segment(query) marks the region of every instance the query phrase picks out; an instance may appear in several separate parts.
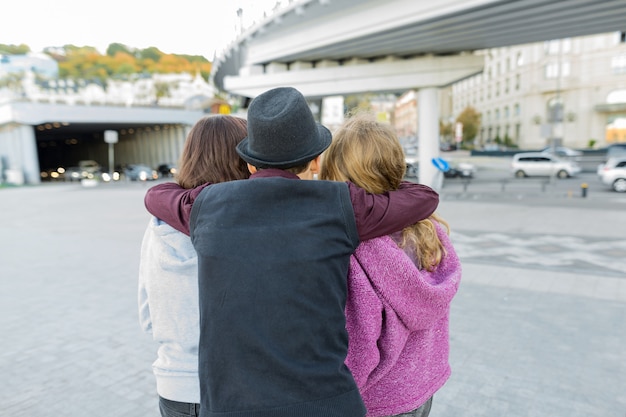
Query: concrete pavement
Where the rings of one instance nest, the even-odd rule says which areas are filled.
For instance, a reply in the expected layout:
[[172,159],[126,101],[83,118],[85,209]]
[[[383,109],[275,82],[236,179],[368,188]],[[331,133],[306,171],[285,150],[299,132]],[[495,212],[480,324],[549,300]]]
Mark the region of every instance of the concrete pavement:
[[[584,200],[501,194],[493,199],[444,187],[439,212],[452,226],[452,238],[464,266],[462,285],[453,303],[451,319],[451,348],[452,378],[434,398],[432,417],[483,416],[540,417],[626,416],[626,219],[624,198],[599,203],[592,198]],[[143,195],[150,184],[122,183],[86,188],[74,183],[0,189],[0,335],[0,415],[13,417],[92,416],[159,416],[151,366],[156,346],[139,328],[136,309],[139,248],[148,217],[143,207]]]

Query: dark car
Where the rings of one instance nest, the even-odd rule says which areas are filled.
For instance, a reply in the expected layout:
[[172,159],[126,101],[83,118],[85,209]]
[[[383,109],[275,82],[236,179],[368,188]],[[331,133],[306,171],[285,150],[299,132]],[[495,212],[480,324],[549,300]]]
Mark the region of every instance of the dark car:
[[134,164],[128,164],[124,169],[124,174],[128,180],[135,181],[143,181],[154,180],[158,179],[158,175],[157,171],[146,165]]
[[177,171],[175,164],[165,163],[161,164],[157,167],[157,171],[160,177],[163,178],[173,177],[176,173]]
[[449,169],[444,172],[444,178],[473,178],[474,174],[476,171],[476,167],[470,163],[462,162],[455,165],[451,165]]

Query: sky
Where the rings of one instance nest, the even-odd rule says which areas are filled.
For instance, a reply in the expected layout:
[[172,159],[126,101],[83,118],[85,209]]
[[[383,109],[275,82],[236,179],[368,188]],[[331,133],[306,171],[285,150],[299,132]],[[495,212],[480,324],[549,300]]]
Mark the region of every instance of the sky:
[[39,52],[49,46],[62,46],[66,44],[96,47],[103,55],[110,43],[118,43],[141,49],[153,46],[165,53],[201,55],[211,60],[236,38],[239,19],[236,12],[240,7],[243,11],[242,23],[245,28],[262,18],[264,10],[269,14],[277,0],[107,0],[99,2],[91,2],[83,0],[13,0],[0,6],[0,44],[27,44],[33,52]]

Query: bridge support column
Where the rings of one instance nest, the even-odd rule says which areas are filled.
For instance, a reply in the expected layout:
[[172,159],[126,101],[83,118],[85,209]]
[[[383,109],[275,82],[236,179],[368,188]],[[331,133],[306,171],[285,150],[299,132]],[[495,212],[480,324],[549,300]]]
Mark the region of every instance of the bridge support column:
[[419,151],[419,182],[436,190],[441,189],[443,182],[443,174],[432,164],[432,158],[439,158],[439,105],[438,101],[439,89],[435,87],[422,88],[418,92],[418,129]]

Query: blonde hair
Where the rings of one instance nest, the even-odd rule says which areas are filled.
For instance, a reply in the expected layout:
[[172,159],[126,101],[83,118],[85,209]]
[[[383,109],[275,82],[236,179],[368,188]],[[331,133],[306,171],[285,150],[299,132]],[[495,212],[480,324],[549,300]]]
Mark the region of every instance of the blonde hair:
[[[326,180],[349,181],[371,193],[377,194],[398,189],[405,175],[406,165],[404,152],[395,132],[390,125],[377,122],[371,113],[358,113],[347,119],[341,127],[334,133],[332,143],[323,155],[320,178]],[[437,235],[436,229],[431,219],[442,224],[449,234],[448,223],[433,213],[430,218],[419,222],[402,230],[402,238],[398,245],[403,248],[414,247],[417,260],[421,269],[432,271],[440,262],[446,251]]]

